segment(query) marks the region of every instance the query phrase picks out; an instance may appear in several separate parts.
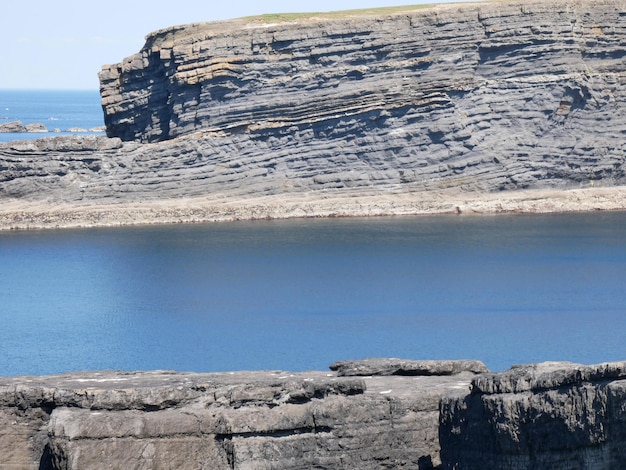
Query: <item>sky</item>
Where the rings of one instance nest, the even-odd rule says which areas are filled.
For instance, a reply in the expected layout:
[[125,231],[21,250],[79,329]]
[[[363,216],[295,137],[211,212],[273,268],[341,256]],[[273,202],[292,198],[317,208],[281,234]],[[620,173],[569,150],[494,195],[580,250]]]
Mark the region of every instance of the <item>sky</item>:
[[[101,2],[88,2],[84,0],[31,0],[5,2],[0,19],[0,43],[3,47],[0,74],[0,89],[99,89],[97,74],[103,65],[117,63],[140,50],[148,33],[161,28],[179,24],[227,19],[266,13],[297,12],[316,12],[425,3],[424,0],[314,0],[289,1],[285,0],[220,0],[213,2],[201,0],[108,0]],[[439,3],[448,2],[453,0],[435,0]]]

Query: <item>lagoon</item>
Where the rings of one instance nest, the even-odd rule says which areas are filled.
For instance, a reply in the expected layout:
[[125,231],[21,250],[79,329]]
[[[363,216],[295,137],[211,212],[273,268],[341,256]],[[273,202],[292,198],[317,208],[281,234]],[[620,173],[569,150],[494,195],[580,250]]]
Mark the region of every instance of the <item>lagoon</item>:
[[474,216],[439,216],[280,220],[68,230],[0,232],[0,375],[46,374],[85,369],[211,371],[262,369],[300,370],[325,369],[335,360],[371,357],[396,357],[416,359],[480,359],[492,370],[503,370],[517,363],[557,360],[593,363],[626,359],[626,212],[571,214]]

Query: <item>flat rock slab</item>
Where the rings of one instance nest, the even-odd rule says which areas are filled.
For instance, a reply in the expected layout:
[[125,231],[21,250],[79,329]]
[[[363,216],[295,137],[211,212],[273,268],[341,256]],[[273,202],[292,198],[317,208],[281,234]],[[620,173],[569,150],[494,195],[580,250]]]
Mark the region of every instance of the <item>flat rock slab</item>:
[[438,376],[455,375],[465,372],[470,372],[476,374],[489,372],[486,366],[482,362],[474,360],[443,360],[439,361],[435,360],[406,360],[391,358],[374,358],[354,361],[339,361],[331,365],[330,369],[337,372],[337,376],[367,376],[371,375],[386,376],[396,375],[411,376]]
[[579,384],[586,382],[588,383],[606,380],[626,379],[626,362],[616,362],[593,365],[585,365],[568,362],[546,362],[542,363],[513,366],[510,370],[496,374],[487,374],[480,378],[472,381],[473,392],[486,394],[509,393],[536,392]]
[[[225,373],[183,373],[168,371],[123,372],[119,371],[78,372],[46,376],[0,377],[0,423],[13,423],[0,429],[0,454],[11,457],[6,464],[18,468],[101,469],[103,454],[114,468],[193,468],[236,469],[339,468],[369,469],[398,465],[413,468],[429,468],[440,463],[438,437],[439,404],[443,395],[468,394],[474,369],[484,369],[477,363],[428,361],[430,374],[421,376],[391,375],[350,375],[349,370],[296,372],[274,371],[244,371]],[[387,363],[381,359],[349,362],[354,370],[363,372],[374,363]],[[395,359],[388,362],[409,364],[413,362]],[[445,375],[432,375],[439,370]]]

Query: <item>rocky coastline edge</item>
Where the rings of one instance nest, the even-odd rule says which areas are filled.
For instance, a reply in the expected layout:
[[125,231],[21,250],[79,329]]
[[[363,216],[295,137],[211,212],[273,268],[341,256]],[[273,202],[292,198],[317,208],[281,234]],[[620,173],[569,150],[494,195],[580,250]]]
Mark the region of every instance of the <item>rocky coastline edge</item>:
[[159,200],[108,203],[78,202],[27,201],[20,199],[6,199],[0,208],[0,230],[112,227],[134,225],[221,222],[298,218],[402,216],[436,215],[440,214],[457,215],[534,214],[626,210],[626,187],[609,187],[566,189],[543,189],[512,191],[501,193],[456,192],[396,193],[392,191],[374,195],[361,191],[274,195],[236,198],[218,195]]
[[602,469],[621,468],[626,460],[626,362],[585,365],[561,362],[520,365],[499,373],[490,373],[481,362],[468,360],[424,361],[389,358],[339,361],[324,372],[248,371],[215,373],[91,371],[47,376],[0,377],[0,451],[3,468],[59,470],[114,468],[159,469],[164,468],[259,469],[379,469],[383,468],[442,469]]

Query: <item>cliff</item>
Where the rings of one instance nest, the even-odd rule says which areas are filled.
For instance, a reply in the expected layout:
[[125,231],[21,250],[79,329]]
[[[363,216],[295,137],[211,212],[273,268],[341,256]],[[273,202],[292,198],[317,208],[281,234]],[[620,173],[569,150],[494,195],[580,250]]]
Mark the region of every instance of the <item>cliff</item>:
[[109,136],[145,142],[161,141],[200,132],[223,139],[222,143],[236,143],[237,152],[228,152],[237,168],[254,166],[270,181],[274,173],[300,188],[338,188],[400,185],[408,191],[454,187],[489,191],[544,186],[572,186],[597,181],[607,184],[624,183],[623,113],[626,42],[626,2],[611,1],[501,2],[490,4],[444,5],[373,14],[348,13],[275,22],[261,18],[175,27],[150,34],[142,51],[119,64],[104,68],[100,76],[106,124]]
[[443,398],[441,408],[440,434],[441,456],[444,469],[569,469],[620,469],[626,467],[626,362],[589,366],[567,363],[547,363],[518,366],[499,374],[485,374],[472,380],[471,393],[461,396]]
[[101,372],[73,373],[56,376],[0,378],[0,468],[58,470],[116,468],[154,469],[173,468],[248,469],[419,469],[566,470],[583,469],[604,470],[623,468],[626,464],[626,362],[588,366],[569,363],[547,363],[518,366],[501,373],[490,373],[478,361],[416,361],[393,359],[370,359],[333,363],[331,372],[314,371],[299,373],[268,371],[203,374],[166,372]]
[[[2,227],[206,220],[237,218],[482,211],[530,211],[626,208],[625,177],[626,89],[624,82],[626,67],[626,2],[619,0],[528,1],[412,7],[308,16],[284,15],[178,26],[150,33],[141,52],[100,71],[102,102],[109,138],[47,139],[37,142],[0,144],[0,198],[5,202],[0,221]],[[619,188],[607,198],[606,188]]]

